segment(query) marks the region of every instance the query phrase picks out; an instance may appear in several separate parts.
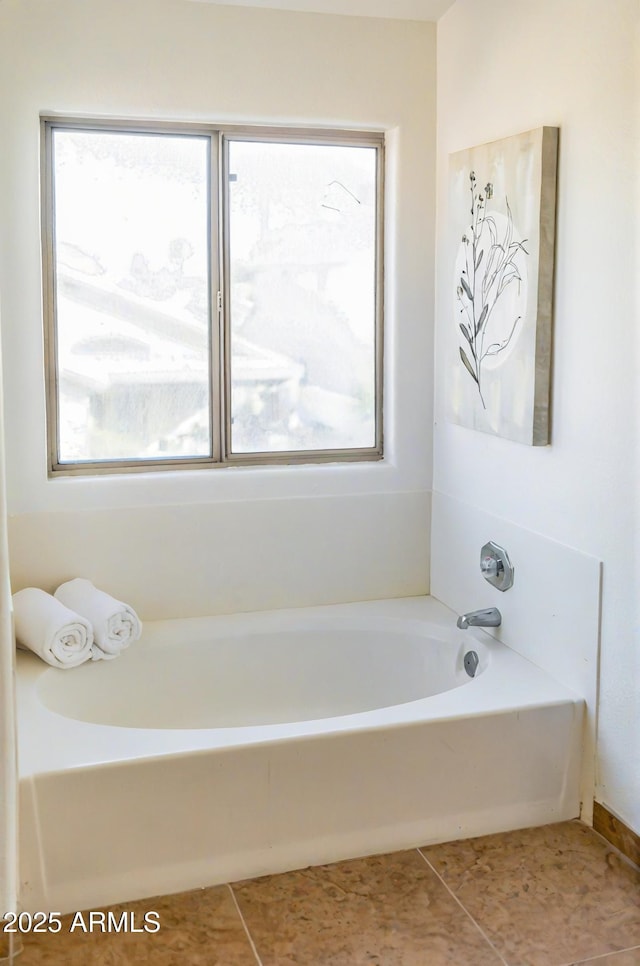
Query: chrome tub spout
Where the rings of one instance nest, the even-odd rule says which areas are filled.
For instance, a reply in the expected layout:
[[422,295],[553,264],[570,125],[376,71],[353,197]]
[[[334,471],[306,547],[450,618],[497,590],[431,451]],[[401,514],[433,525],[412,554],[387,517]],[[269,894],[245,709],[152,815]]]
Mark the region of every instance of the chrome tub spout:
[[492,606],[491,608],[483,609],[467,613],[460,616],[457,621],[457,627],[461,629],[466,629],[473,626],[482,627],[496,627],[501,625],[501,615],[499,610]]

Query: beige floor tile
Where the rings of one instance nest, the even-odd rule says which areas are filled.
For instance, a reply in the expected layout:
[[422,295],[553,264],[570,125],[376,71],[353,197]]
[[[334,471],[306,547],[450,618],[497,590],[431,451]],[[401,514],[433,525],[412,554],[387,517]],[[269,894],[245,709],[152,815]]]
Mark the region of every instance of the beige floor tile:
[[417,851],[360,859],[281,875],[243,881],[232,886],[263,966],[358,966],[362,964],[386,966],[501,966],[502,961],[426,864]]
[[[63,929],[55,935],[24,935],[24,953],[17,959],[16,966],[148,966],[255,966],[256,960],[229,890],[226,885],[173,896],[146,900],[110,907],[118,919],[123,911],[135,913],[135,925],[141,929],[145,912],[154,911],[160,914],[160,930],[155,933],[94,932],[85,934],[77,927],[72,933],[73,916],[63,917]],[[88,924],[88,915],[84,913],[83,920]]]
[[572,964],[570,966],[640,966],[640,947],[596,958]]
[[10,951],[10,937],[4,934],[5,933],[0,933],[0,960],[8,958]]
[[640,874],[591,830],[576,821],[424,848],[422,852],[489,937],[511,966],[556,966],[640,945]]

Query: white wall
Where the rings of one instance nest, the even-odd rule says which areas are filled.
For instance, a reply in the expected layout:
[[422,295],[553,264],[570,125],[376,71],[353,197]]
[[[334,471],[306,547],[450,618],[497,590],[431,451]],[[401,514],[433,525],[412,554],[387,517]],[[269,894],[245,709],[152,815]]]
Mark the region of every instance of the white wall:
[[[3,318],[8,503],[10,512],[14,590],[31,582],[47,589],[76,572],[97,579],[114,594],[128,596],[147,617],[180,613],[194,600],[194,579],[203,591],[195,603],[198,613],[275,606],[421,592],[428,590],[428,524],[431,465],[435,127],[435,25],[222,6],[173,0],[4,0],[0,5],[0,208],[2,212],[0,266]],[[368,465],[235,469],[49,481],[46,476],[39,225],[39,113],[48,111],[130,117],[347,126],[388,131],[385,462]],[[212,542],[205,556],[196,532],[199,519]],[[128,511],[143,506],[132,541]],[[175,534],[183,508],[190,507],[189,528]],[[313,550],[318,519],[323,521],[322,541]],[[265,555],[269,561],[271,593],[265,591]],[[103,537],[123,532],[121,545]],[[371,545],[371,536],[381,518],[385,523]],[[294,582],[289,579],[296,560],[301,568]],[[342,554],[340,568],[335,567],[336,545]],[[221,568],[225,587],[217,591]]]
[[[637,700],[640,665],[637,610],[638,588],[633,532],[638,533],[638,467],[634,457],[638,442],[637,355],[638,91],[638,1],[627,0],[459,0],[438,24],[438,245],[436,325],[436,406],[434,491],[603,561],[597,799],[640,832],[640,707]],[[445,418],[445,327],[454,324],[450,311],[452,267],[446,264],[447,154],[543,125],[560,126],[560,141],[552,407],[552,444],[546,448],[530,448],[449,424]],[[577,615],[593,603],[574,592],[567,600]],[[558,571],[554,579],[563,583],[568,575]]]

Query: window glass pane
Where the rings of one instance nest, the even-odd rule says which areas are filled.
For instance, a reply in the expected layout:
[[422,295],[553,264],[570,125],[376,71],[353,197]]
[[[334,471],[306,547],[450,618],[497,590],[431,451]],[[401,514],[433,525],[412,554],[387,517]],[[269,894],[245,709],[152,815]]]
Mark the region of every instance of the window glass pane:
[[229,230],[232,453],[239,453],[375,447],[376,148],[368,147],[230,141],[229,146]]
[[209,368],[209,141],[207,137],[83,131],[59,128],[53,130],[54,215],[59,433],[59,462],[208,456],[211,452]]

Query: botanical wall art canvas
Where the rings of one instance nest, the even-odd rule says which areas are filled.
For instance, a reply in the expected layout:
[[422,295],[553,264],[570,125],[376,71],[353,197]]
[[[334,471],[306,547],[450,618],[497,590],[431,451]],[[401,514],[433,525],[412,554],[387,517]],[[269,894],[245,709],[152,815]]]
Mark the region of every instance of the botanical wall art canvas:
[[449,243],[450,284],[447,329],[450,338],[447,392],[449,418],[462,425],[534,446],[549,443],[550,386],[558,128],[545,127],[456,153],[450,156]]

